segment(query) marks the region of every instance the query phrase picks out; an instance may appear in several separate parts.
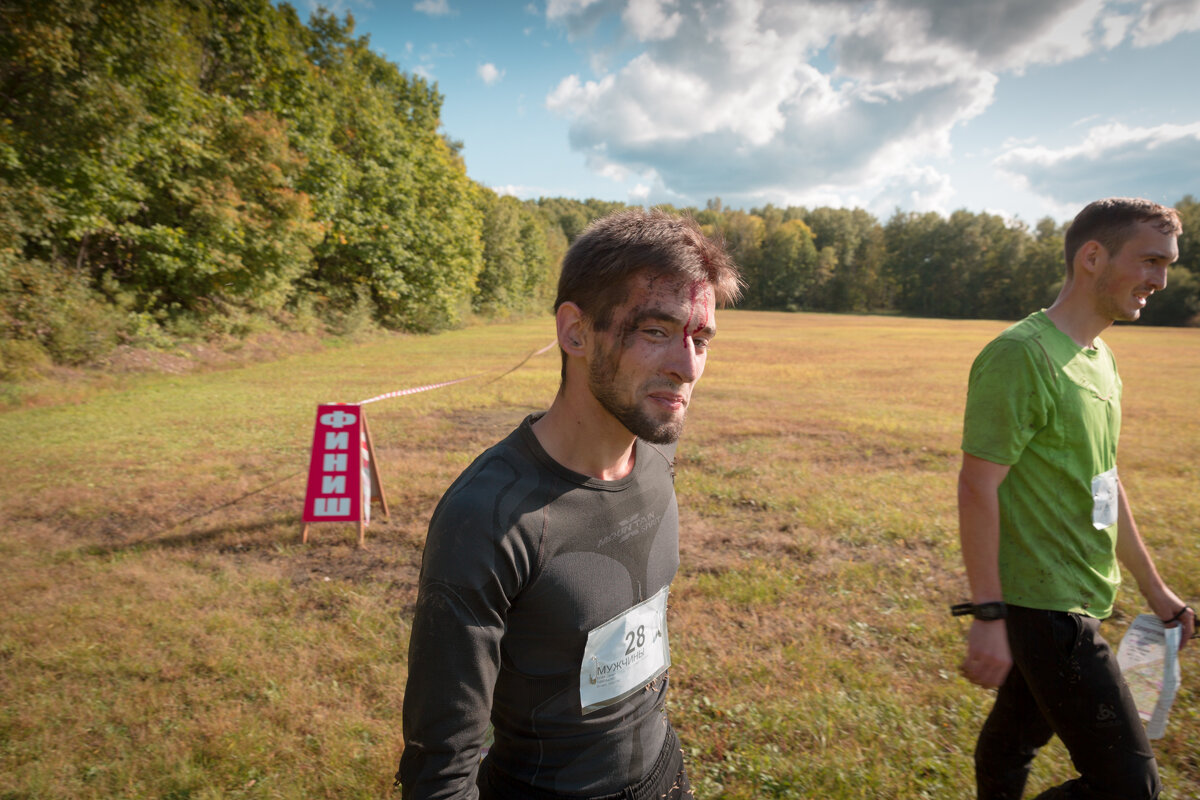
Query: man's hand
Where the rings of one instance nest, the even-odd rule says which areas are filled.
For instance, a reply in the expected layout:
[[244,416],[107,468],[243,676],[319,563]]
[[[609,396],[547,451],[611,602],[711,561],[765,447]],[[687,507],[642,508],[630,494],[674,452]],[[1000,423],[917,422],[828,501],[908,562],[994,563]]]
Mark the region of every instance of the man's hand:
[[1148,593],[1147,600],[1151,609],[1168,628],[1178,626],[1182,627],[1179,646],[1181,650],[1186,646],[1188,642],[1195,634],[1196,615],[1194,610],[1188,606],[1171,590],[1163,586],[1160,590]]
[[963,675],[972,682],[986,688],[997,688],[1003,683],[1012,665],[1012,659],[1007,637],[1005,620],[984,621],[975,619],[969,631],[967,656],[960,668]]
[[1187,645],[1188,641],[1196,636],[1196,613],[1194,609],[1189,606],[1185,608],[1177,623],[1182,626],[1180,645],[1181,650]]
[[1116,550],[1119,559],[1135,578],[1138,586],[1154,614],[1168,627],[1181,626],[1180,650],[1184,648],[1195,633],[1196,614],[1164,582],[1156,569],[1134,520],[1125,491],[1123,483],[1118,483],[1118,536]]

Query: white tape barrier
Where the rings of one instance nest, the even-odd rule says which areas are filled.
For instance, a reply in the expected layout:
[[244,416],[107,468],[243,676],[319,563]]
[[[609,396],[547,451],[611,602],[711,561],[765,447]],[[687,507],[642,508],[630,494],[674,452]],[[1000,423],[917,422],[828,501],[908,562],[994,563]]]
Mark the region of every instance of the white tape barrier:
[[390,392],[368,399],[359,402],[354,405],[363,405],[386,399],[408,395],[443,387],[467,381],[480,376],[481,373],[474,375],[450,381],[411,388]]
[[[449,381],[404,389],[386,393],[361,401],[355,405],[364,405],[382,400],[409,395],[456,384],[477,378],[488,373],[477,373],[477,374]],[[498,377],[508,374],[518,368],[533,357],[545,353],[557,344],[557,339],[546,346],[532,353],[515,366]]]

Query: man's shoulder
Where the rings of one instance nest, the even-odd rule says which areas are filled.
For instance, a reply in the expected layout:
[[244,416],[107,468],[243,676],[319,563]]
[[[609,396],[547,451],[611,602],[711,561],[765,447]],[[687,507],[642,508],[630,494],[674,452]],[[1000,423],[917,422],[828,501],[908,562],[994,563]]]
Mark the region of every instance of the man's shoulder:
[[[495,546],[522,529],[518,523],[524,509],[528,510],[528,498],[537,493],[541,477],[536,460],[523,450],[517,431],[482,453],[459,475],[442,496],[430,519],[422,571],[430,579],[457,585],[475,585],[481,576],[492,574],[497,567]],[[523,538],[520,534],[503,549],[510,554],[529,550],[534,541],[528,540],[524,547],[515,544]]]
[[1038,342],[1043,339],[1054,325],[1044,313],[1039,311],[1032,314],[1006,328],[990,342],[988,346],[1031,347],[1036,347]]
[[972,373],[990,369],[1011,370],[1015,362],[1029,362],[1031,357],[1044,350],[1040,341],[1040,332],[1036,329],[1019,323],[1004,331],[986,344],[974,359]]
[[536,473],[536,461],[524,446],[519,428],[479,454],[465,470],[457,477],[446,491],[439,506],[454,505],[478,506],[477,500],[478,496],[495,497],[502,488],[510,485],[522,476]]
[[1059,337],[1053,324],[1043,312],[1037,312],[1010,326],[985,345],[973,361],[972,374],[976,375],[989,371],[1006,373],[1010,375],[1036,373],[1053,380],[1052,374],[1058,359],[1055,354],[1060,348]]

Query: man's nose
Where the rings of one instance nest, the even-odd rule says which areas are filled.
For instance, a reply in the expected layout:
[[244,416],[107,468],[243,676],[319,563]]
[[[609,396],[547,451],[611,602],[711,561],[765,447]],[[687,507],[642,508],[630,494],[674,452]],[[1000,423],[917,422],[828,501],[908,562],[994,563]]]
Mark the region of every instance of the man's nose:
[[1161,291],[1166,288],[1168,280],[1168,266],[1155,267],[1151,272],[1151,276],[1150,283],[1155,291]]
[[669,368],[672,373],[678,377],[680,383],[692,383],[698,379],[703,369],[703,354],[697,351],[693,339],[689,336],[685,336],[682,347],[672,347],[673,354],[670,359]]

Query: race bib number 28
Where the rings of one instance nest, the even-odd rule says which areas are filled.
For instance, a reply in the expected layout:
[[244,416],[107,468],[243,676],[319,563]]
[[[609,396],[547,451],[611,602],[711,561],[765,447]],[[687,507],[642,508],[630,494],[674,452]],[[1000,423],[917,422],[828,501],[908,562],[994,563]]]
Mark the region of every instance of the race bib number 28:
[[587,714],[627,698],[664,673],[670,664],[666,611],[668,587],[664,587],[654,595],[589,632],[580,673],[580,692],[582,713]]

